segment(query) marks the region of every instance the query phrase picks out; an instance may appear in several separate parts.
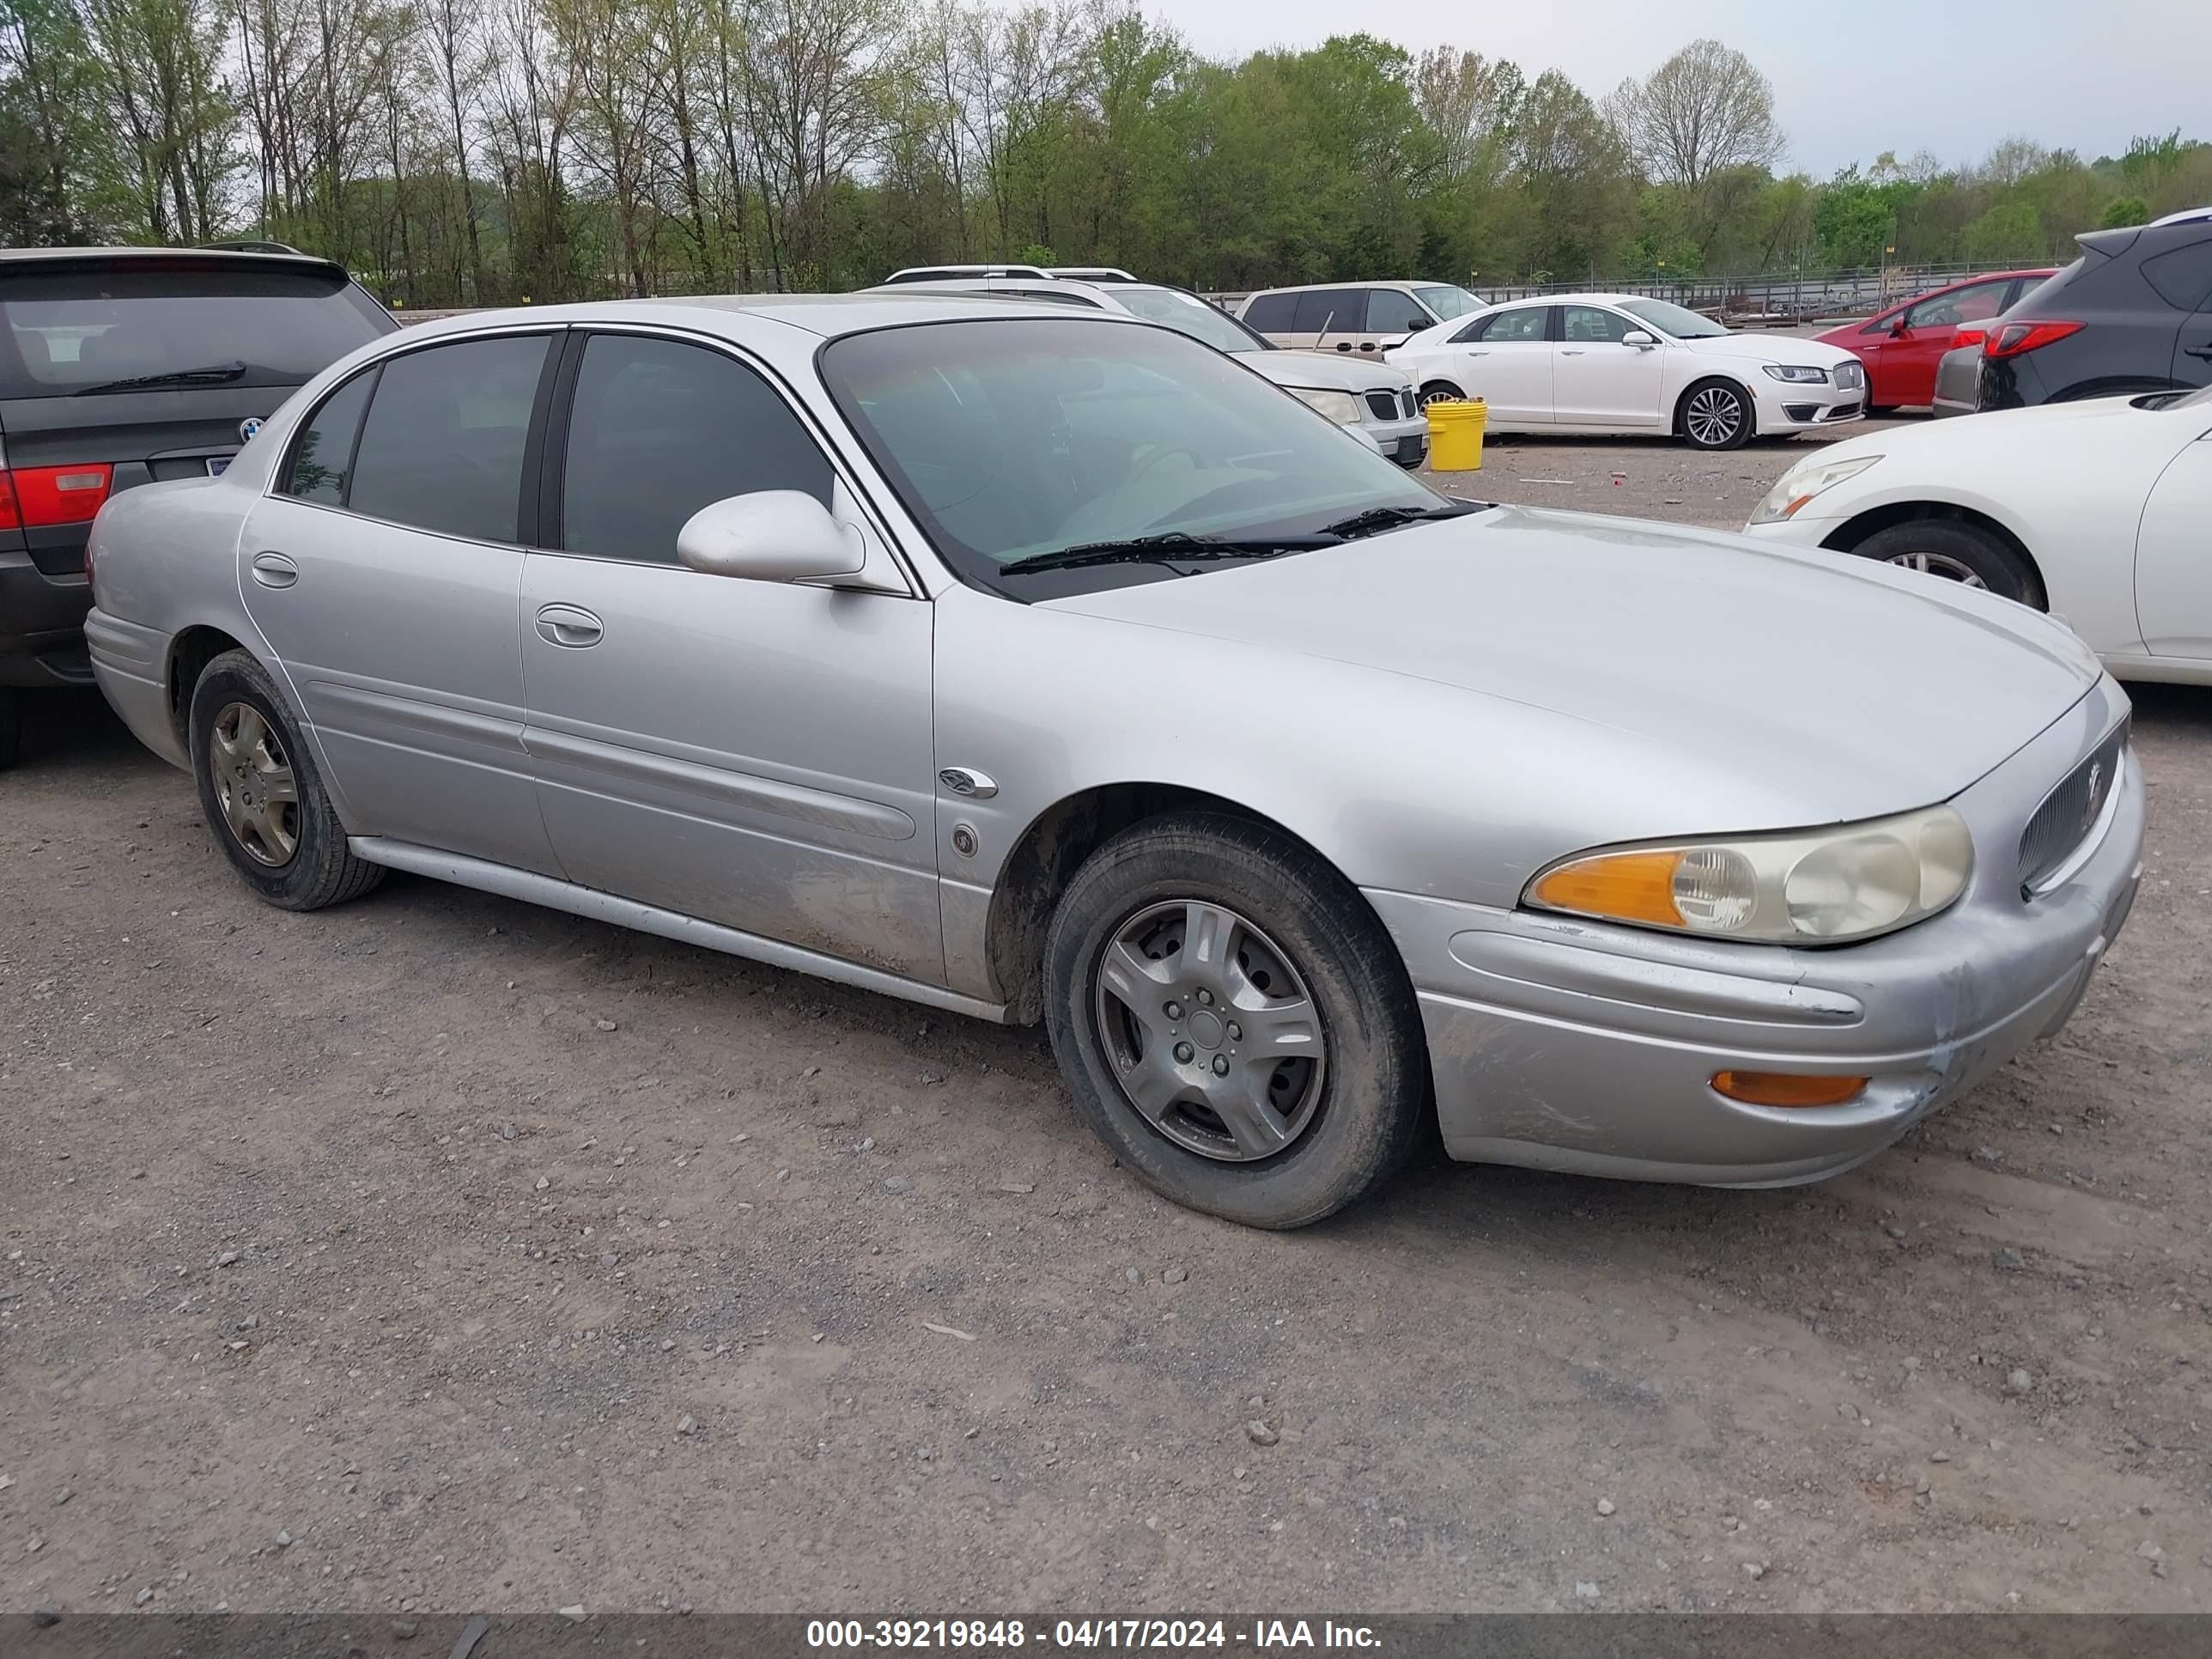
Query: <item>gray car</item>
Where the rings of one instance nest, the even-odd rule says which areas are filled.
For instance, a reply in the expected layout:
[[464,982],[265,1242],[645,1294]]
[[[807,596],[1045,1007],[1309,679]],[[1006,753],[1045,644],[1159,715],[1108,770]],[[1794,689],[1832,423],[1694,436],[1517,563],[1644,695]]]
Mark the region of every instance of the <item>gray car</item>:
[[191,775],[212,833],[243,881],[273,905],[305,911],[362,895],[392,868],[535,902],[995,1021],[1044,1021],[1079,1114],[1138,1176],[1180,1202],[1266,1227],[1310,1223],[1373,1188],[1437,1123],[1455,1156],[1602,1175],[1740,1185],[1806,1182],[1856,1164],[2064,1021],[2124,921],[2140,878],[2144,801],[2122,692],[2065,628],[2021,606],[1888,567],[1621,520],[1449,502],[1236,362],[1170,330],[1109,316],[884,295],[601,304],[456,318],[358,350],[287,403],[226,473],[117,496],[94,524],[90,648],[105,692],[143,743]]
[[1977,413],[1984,339],[1983,331],[1976,329],[1972,342],[1948,349],[1938,360],[1932,403],[1933,416],[1942,417]]

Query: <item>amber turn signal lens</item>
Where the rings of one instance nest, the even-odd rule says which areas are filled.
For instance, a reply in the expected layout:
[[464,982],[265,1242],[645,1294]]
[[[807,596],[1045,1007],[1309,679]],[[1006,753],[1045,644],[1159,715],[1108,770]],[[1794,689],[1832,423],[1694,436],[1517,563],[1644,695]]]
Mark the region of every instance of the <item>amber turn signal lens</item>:
[[1863,1091],[1869,1079],[1863,1076],[1817,1076],[1749,1072],[1722,1071],[1711,1079],[1711,1088],[1724,1097],[1747,1103],[1781,1108],[1810,1108],[1839,1105],[1852,1100]]
[[1536,902],[1560,910],[1674,927],[1685,926],[1674,896],[1674,878],[1684,855],[1678,850],[1604,855],[1583,860],[1553,869],[1532,889]]

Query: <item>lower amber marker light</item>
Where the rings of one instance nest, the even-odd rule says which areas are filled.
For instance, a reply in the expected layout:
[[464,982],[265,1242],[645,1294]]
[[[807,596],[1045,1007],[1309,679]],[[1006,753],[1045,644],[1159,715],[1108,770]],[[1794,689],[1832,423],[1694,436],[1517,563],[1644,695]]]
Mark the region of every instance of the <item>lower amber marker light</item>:
[[1848,1103],[1861,1094],[1870,1079],[1864,1076],[1837,1076],[1723,1071],[1712,1076],[1710,1086],[1726,1097],[1747,1103],[1781,1108],[1808,1108],[1833,1106]]

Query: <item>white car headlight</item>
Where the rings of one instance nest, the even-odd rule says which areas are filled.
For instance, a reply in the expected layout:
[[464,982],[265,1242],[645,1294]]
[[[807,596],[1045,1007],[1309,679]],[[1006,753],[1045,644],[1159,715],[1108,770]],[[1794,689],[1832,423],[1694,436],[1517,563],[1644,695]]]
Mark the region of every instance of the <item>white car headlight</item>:
[[1361,423],[1362,413],[1358,400],[1350,392],[1336,390],[1288,386],[1284,388],[1319,412],[1341,424],[1357,425]]
[[1810,459],[1788,470],[1754,511],[1749,522],[1754,526],[1792,518],[1802,507],[1825,491],[1873,466],[1881,457],[1876,454],[1833,459]]
[[1826,384],[1830,378],[1826,368],[1812,366],[1768,364],[1763,366],[1765,373],[1776,380],[1792,383],[1810,384]]
[[1550,866],[1527,885],[1522,900],[1531,907],[1640,926],[1753,943],[1836,944],[1867,939],[1914,924],[1949,907],[1964,891],[1974,866],[1972,837],[1963,819],[1949,806],[1938,806],[1877,820],[1808,832],[1757,836],[1607,849],[1578,854]]

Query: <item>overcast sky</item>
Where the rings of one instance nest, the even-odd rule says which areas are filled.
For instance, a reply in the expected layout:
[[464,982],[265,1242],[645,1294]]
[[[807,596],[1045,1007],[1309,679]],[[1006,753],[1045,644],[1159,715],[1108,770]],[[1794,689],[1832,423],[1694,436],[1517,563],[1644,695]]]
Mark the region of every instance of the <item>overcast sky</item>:
[[2185,136],[2212,139],[2212,0],[1551,0],[1542,4],[1474,4],[1466,0],[1395,0],[1395,3],[1349,5],[1342,0],[1143,0],[1146,14],[1171,24],[1208,57],[1237,57],[1267,46],[1310,46],[1332,34],[1366,30],[1416,52],[1443,43],[1516,62],[1530,76],[1557,67],[1595,98],[1629,75],[1644,75],[1689,40],[1707,34],[1745,52],[1774,82],[1778,117],[1791,142],[1785,165],[1821,176],[1892,149],[1902,157],[1924,147],[1950,163],[1979,159],[2001,138],[2017,134],[2091,158],[2122,151],[2131,136],[2181,127]]

